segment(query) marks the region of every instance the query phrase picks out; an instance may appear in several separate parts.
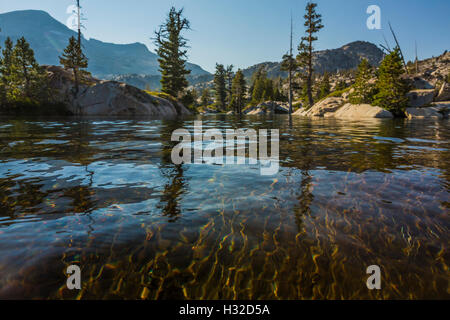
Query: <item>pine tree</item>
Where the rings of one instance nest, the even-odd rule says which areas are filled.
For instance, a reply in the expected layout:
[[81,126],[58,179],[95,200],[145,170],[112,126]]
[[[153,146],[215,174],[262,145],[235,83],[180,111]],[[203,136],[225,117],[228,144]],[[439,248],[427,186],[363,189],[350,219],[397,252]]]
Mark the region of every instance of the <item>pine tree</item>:
[[265,80],[264,78],[264,89],[263,100],[265,101],[269,101],[274,100],[274,88],[273,81],[270,79],[266,78]]
[[374,71],[372,67],[369,63],[367,59],[362,59],[361,63],[359,64],[357,73],[356,77],[356,81],[354,85],[354,92],[349,95],[349,101],[353,104],[370,104],[373,102],[373,98],[375,93],[375,88],[374,84],[370,84],[369,81],[374,77]]
[[225,110],[227,94],[226,83],[226,79],[227,73],[225,68],[224,65],[220,64],[216,64],[216,71],[214,77],[215,96],[216,104],[220,110]]
[[319,87],[317,91],[317,98],[320,100],[328,96],[331,91],[330,78],[330,76],[328,72],[325,72],[320,82]]
[[157,47],[157,53],[159,57],[158,61],[160,65],[162,92],[178,97],[188,85],[186,75],[190,74],[190,70],[187,70],[185,65],[187,53],[187,41],[182,35],[182,31],[190,29],[190,23],[187,19],[183,17],[183,9],[177,10],[172,6],[164,24],[160,26],[158,31],[155,31],[155,43]]
[[35,99],[43,99],[47,97],[45,93],[47,88],[46,78],[47,79],[45,71],[37,64],[34,56],[34,52],[24,37],[18,39],[16,44],[11,53],[11,60],[10,73],[7,78],[8,82],[8,88],[7,93],[11,101],[17,101],[25,99],[27,101]]
[[260,103],[263,99],[264,98],[265,86],[264,76],[262,74],[260,77],[255,80],[253,88],[252,97],[252,102],[251,100],[252,105],[256,105]]
[[234,76],[234,71],[233,73],[234,66],[232,65],[228,65],[226,68],[226,74],[227,92],[227,105],[231,104],[232,94],[232,84]]
[[313,35],[317,33],[323,28],[322,22],[321,15],[316,13],[317,3],[308,2],[306,7],[305,22],[304,26],[306,27],[306,35],[300,39],[302,40],[298,48],[299,52],[297,59],[299,67],[303,69],[306,73],[304,77],[309,105],[312,106],[314,102],[312,90],[313,86],[313,74],[314,70],[313,65],[313,49],[314,51],[313,43],[319,39]]
[[210,93],[208,88],[204,88],[206,89],[203,89],[202,94],[200,100],[201,106],[207,107],[210,103]]
[[235,75],[232,84],[232,95],[231,106],[234,111],[240,115],[245,104],[246,89],[246,83],[244,75],[241,69],[238,69],[238,70]]
[[6,37],[8,38],[5,41],[5,47],[2,51],[2,55],[3,57],[1,67],[0,65],[1,80],[5,86],[6,87],[9,80],[7,79],[9,78],[12,72],[12,61],[13,43],[10,37]]
[[75,84],[75,90],[74,94],[77,95],[79,91],[79,84],[83,79],[84,71],[88,66],[88,61],[81,48],[77,40],[72,36],[69,40],[69,44],[64,50],[64,52],[60,58],[60,64],[64,66],[65,69],[69,69],[73,71]]
[[378,92],[375,96],[374,104],[383,108],[391,112],[396,115],[403,115],[407,105],[408,99],[406,95],[409,90],[407,83],[401,77],[404,72],[404,69],[399,49],[397,46],[392,52],[385,57],[380,66],[378,72],[378,77],[376,85]]
[[272,83],[268,83],[267,78],[267,73],[264,67],[262,66],[253,74],[252,79],[252,85],[250,88],[251,98],[251,104],[256,105],[266,99],[271,100],[273,93],[273,87]]
[[289,102],[289,111],[291,115],[292,111],[293,88],[292,83],[293,73],[297,68],[298,66],[295,59],[294,59],[292,54],[285,54],[281,63],[281,70],[286,71],[288,72],[289,90],[289,98],[288,96]]
[[257,80],[261,78],[265,78],[266,76],[265,66],[260,66],[257,70],[257,71],[253,73],[250,80],[250,84],[249,91],[252,96],[253,93],[254,87]]

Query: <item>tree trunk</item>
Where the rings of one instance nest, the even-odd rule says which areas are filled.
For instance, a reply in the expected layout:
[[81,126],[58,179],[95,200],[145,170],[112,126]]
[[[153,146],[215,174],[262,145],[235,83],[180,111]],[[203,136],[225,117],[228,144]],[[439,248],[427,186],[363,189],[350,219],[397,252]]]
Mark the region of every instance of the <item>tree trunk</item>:
[[292,100],[292,68],[290,65],[289,72],[289,115],[291,115],[293,113]]
[[307,90],[308,98],[310,106],[314,106],[314,102],[312,94],[312,47],[312,34],[310,31],[309,36],[309,49],[308,66],[307,85]]
[[74,72],[75,88],[75,96],[77,96],[79,91],[79,84],[78,75],[78,71],[75,67],[73,70]]

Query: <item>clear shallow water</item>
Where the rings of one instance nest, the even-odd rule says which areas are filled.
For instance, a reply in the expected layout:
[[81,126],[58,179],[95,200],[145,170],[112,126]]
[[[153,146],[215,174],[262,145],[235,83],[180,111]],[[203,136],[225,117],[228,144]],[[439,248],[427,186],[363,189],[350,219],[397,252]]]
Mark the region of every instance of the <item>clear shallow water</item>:
[[[182,120],[62,119],[48,121],[26,120],[0,120],[0,298],[106,299],[111,298],[140,299],[371,299],[450,298],[449,288],[450,126],[448,121],[415,122],[403,120],[342,121],[330,119],[302,119],[247,117],[206,116],[202,118],[204,128],[280,128],[280,172],[275,176],[260,176],[259,165],[173,165],[170,158],[172,131],[179,128],[192,128],[194,117]],[[67,291],[65,269],[72,264],[81,265],[83,290]],[[374,263],[382,268],[382,290],[369,291],[366,286],[366,268]]]

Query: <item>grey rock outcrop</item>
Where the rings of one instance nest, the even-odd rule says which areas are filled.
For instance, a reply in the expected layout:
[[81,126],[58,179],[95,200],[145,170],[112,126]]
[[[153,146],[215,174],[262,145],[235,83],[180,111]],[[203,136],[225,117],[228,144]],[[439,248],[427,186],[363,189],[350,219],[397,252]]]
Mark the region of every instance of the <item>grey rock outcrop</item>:
[[86,78],[80,87],[77,95],[74,94],[74,86],[72,73],[60,67],[54,66],[46,66],[50,84],[55,93],[54,98],[56,102],[64,103],[73,114],[79,115],[102,116],[112,115],[113,116],[132,116],[136,115],[155,116],[167,116],[186,115],[191,113],[182,104],[175,101],[172,101],[151,95],[135,87],[122,83],[114,81],[103,81],[90,77]]
[[288,114],[289,112],[289,107],[287,103],[275,101],[268,101],[261,103],[258,105],[247,109],[242,113],[250,115],[265,114]]
[[439,113],[439,109],[435,107],[428,107],[426,108],[407,108],[405,112],[406,115],[408,119],[441,119],[443,118],[443,114]]
[[95,85],[84,90],[74,102],[74,107],[78,109],[77,114],[86,115],[138,115],[161,116],[167,116],[186,115],[190,113],[179,103],[174,103],[159,97],[152,96],[141,90],[132,86],[122,83],[111,81],[103,81]]
[[424,89],[420,90],[413,90],[408,93],[407,96],[409,99],[408,107],[422,107],[428,105],[433,101],[435,93],[435,89]]
[[450,84],[446,82],[444,82],[441,86],[437,96],[435,99],[435,101],[439,102],[444,101],[449,101],[450,99]]
[[413,88],[419,90],[434,89],[434,86],[428,81],[419,76],[415,76],[411,77],[412,76],[407,76],[405,79],[410,85]]

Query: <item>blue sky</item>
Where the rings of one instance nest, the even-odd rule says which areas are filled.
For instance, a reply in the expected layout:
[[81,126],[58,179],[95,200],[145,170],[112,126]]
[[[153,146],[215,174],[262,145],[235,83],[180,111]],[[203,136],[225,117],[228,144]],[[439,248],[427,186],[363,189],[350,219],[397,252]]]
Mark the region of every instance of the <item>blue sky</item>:
[[[109,42],[122,43],[143,42],[153,51],[154,47],[150,38],[172,5],[185,8],[185,14],[191,22],[192,28],[185,36],[190,40],[189,61],[200,65],[208,71],[213,71],[216,62],[233,65],[243,68],[264,61],[278,61],[288,49],[289,43],[290,15],[291,9],[294,21],[294,41],[297,45],[303,31],[303,17],[306,0],[133,0],[121,1],[115,0],[81,0],[86,19],[86,36]],[[325,27],[319,34],[319,40],[316,45],[317,49],[331,49],[356,40],[365,40],[377,44],[384,43],[383,32],[392,45],[393,41],[388,28],[388,21],[391,21],[407,59],[414,59],[415,40],[417,41],[419,58],[426,58],[438,55],[450,47],[450,0],[318,0],[318,11],[322,14]],[[28,9],[38,9],[46,11],[64,24],[69,16],[65,9],[76,1],[68,0],[23,0],[11,1],[1,0],[0,12]],[[369,16],[366,12],[367,6],[376,4],[381,8],[382,30],[367,30],[366,21]]]

